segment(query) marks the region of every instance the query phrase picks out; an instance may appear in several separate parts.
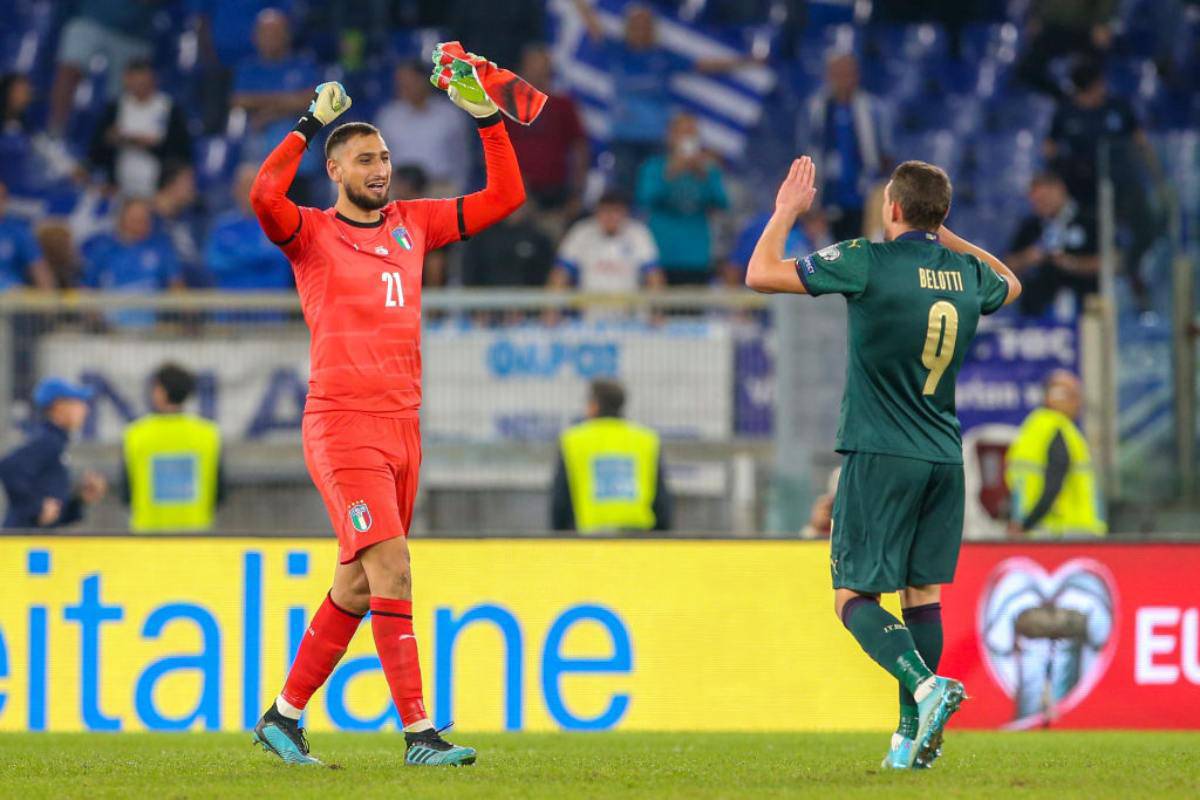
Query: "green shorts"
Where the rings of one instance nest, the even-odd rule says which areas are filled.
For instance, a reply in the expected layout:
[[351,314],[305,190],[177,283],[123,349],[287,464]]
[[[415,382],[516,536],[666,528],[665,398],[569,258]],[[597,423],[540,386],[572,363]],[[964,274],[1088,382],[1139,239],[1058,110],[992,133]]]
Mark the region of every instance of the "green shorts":
[[834,588],[846,588],[865,593],[889,592],[912,586],[952,583],[961,544],[965,501],[963,468],[961,464],[943,464],[896,456],[851,452],[845,456],[834,505],[831,541],[831,568]]

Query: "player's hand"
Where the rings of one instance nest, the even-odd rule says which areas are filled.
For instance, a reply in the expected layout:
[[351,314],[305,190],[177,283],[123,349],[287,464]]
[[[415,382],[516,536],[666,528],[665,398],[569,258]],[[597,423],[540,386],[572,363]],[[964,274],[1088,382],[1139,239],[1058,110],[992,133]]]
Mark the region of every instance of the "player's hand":
[[340,82],[326,82],[317,86],[315,90],[315,96],[308,109],[308,114],[317,120],[324,126],[329,124],[352,106],[352,100]]
[[815,196],[815,166],[807,155],[793,161],[787,177],[781,185],[776,197],[776,211],[796,217],[807,212],[812,206]]
[[42,527],[46,527],[54,525],[61,516],[62,504],[57,498],[48,497],[43,499],[42,506],[38,519],[38,525]]
[[306,112],[297,122],[294,131],[302,136],[307,145],[312,142],[322,127],[332,122],[349,108],[353,102],[340,82],[326,82],[316,86],[314,98]]

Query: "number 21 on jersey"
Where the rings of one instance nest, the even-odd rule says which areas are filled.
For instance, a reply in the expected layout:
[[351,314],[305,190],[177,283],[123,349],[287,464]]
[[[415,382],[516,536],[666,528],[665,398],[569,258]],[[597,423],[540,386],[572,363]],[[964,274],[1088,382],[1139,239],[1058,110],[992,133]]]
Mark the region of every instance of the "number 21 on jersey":
[[383,272],[380,279],[387,284],[386,294],[385,307],[404,307],[404,302],[403,290],[401,282],[401,274],[398,272]]
[[957,309],[952,303],[943,300],[935,302],[932,306],[929,313],[927,333],[921,362],[930,372],[924,385],[923,394],[927,396],[934,394],[946,370],[953,360],[958,330],[959,319]]

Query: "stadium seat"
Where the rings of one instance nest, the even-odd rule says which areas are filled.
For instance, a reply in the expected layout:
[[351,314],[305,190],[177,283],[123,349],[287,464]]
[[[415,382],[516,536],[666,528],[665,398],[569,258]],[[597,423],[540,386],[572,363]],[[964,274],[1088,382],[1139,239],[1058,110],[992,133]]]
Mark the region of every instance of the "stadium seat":
[[916,159],[927,161],[939,165],[953,176],[961,172],[962,156],[961,142],[952,130],[947,128],[939,128],[913,134],[901,134],[896,136],[895,147],[897,158],[901,160]]
[[941,25],[932,23],[922,23],[909,25],[874,25],[867,29],[866,54],[883,58],[900,58],[911,63],[921,63],[947,58],[949,54],[946,32]]
[[961,39],[961,56],[964,61],[972,63],[981,63],[986,60],[993,59],[1008,63],[1015,61],[1020,38],[1018,26],[1010,22],[1002,23],[970,24],[963,27]]

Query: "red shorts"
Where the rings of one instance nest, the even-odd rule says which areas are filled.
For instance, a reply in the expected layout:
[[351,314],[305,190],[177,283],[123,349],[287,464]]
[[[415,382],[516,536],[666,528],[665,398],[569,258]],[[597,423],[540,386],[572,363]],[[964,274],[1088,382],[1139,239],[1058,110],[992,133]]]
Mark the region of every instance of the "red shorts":
[[322,412],[304,415],[302,427],[302,437],[306,464],[313,480],[321,494],[339,541],[339,561],[344,564],[355,561],[362,550],[376,543],[399,536],[407,536],[411,524],[421,459],[419,423],[418,419],[390,418],[354,412]]

